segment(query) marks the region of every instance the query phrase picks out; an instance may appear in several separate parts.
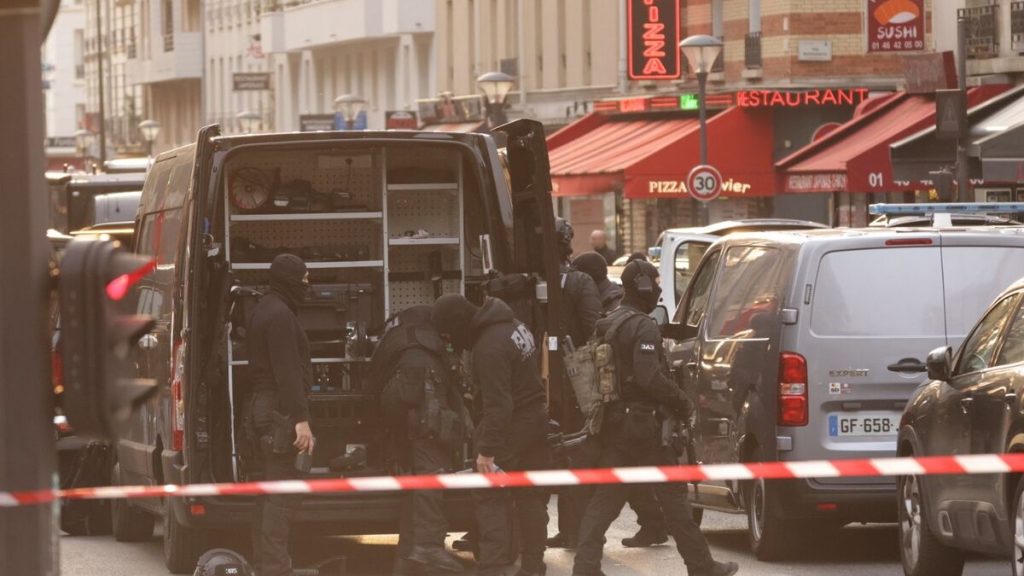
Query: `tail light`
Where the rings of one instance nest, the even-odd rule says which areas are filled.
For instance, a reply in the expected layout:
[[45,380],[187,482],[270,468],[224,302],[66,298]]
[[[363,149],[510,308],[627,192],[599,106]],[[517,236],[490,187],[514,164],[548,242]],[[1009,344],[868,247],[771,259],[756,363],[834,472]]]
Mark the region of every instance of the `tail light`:
[[182,451],[184,447],[185,414],[184,393],[184,376],[185,368],[184,359],[186,345],[180,340],[175,342],[172,356],[173,358],[171,387],[172,419],[172,449],[176,451]]
[[805,358],[798,354],[785,352],[780,355],[778,414],[778,424],[782,426],[806,426],[808,422],[808,398],[807,367]]

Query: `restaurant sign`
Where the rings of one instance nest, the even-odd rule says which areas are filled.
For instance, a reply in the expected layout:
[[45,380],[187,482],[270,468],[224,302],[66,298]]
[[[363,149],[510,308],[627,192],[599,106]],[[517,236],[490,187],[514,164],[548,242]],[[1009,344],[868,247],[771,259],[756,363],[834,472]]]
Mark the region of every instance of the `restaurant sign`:
[[627,0],[627,25],[629,58],[628,73],[631,80],[654,80],[677,79],[681,77],[681,58],[678,46],[681,40],[680,19],[680,0]]
[[795,107],[809,106],[856,105],[867,99],[870,91],[866,88],[851,88],[849,89],[820,89],[800,91],[756,90],[738,91],[736,97],[736,103],[739,107],[748,108]]
[[924,0],[867,0],[867,52],[891,52],[920,51],[925,49],[925,19]]

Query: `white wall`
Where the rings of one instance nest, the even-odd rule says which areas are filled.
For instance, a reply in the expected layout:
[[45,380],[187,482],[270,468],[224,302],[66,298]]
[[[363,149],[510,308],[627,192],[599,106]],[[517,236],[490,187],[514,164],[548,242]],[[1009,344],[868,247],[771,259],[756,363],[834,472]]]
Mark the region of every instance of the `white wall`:
[[84,4],[77,4],[72,0],[64,0],[43,49],[43,63],[53,66],[53,70],[43,75],[50,81],[50,88],[46,93],[46,133],[48,137],[63,136],[72,136],[79,128],[76,106],[86,103],[85,78],[76,79],[76,64],[83,64],[84,46],[76,61],[75,44],[75,30],[84,31],[86,23],[86,14]]

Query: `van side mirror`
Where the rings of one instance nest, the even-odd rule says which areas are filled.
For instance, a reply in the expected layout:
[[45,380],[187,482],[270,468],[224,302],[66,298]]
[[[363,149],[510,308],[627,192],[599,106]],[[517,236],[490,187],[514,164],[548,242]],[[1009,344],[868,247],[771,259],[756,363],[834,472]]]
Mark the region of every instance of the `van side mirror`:
[[668,325],[669,321],[667,309],[664,305],[658,305],[649,315],[654,319],[658,326],[663,328]]
[[953,358],[952,347],[946,346],[934,349],[928,355],[926,361],[928,379],[947,382],[951,379]]

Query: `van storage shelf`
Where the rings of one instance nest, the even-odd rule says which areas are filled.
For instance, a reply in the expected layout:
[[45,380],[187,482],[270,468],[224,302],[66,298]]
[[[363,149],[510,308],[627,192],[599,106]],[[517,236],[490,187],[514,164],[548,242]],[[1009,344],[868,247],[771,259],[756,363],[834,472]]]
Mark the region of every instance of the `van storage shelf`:
[[393,238],[389,239],[389,245],[394,246],[438,245],[447,245],[458,246],[461,240],[456,237],[439,237],[417,238],[403,238]]
[[[311,358],[311,364],[331,364],[354,363],[366,363],[370,362],[370,358],[354,358],[332,357],[323,357],[319,358]],[[245,360],[231,360],[231,366],[249,366],[249,361]]]
[[[383,260],[372,260],[370,261],[348,261],[326,262],[306,262],[307,269],[330,269],[353,268],[380,268],[384,265]],[[269,270],[272,263],[242,263],[232,262],[231,267],[235,270]]]
[[302,221],[325,220],[370,220],[383,218],[383,211],[370,211],[368,212],[346,212],[312,213],[270,214],[235,214],[231,216],[231,221],[236,222],[259,221]]
[[449,183],[427,183],[405,184],[390,184],[386,187],[389,192],[416,191],[442,191],[456,193],[459,191],[459,183],[455,182]]

